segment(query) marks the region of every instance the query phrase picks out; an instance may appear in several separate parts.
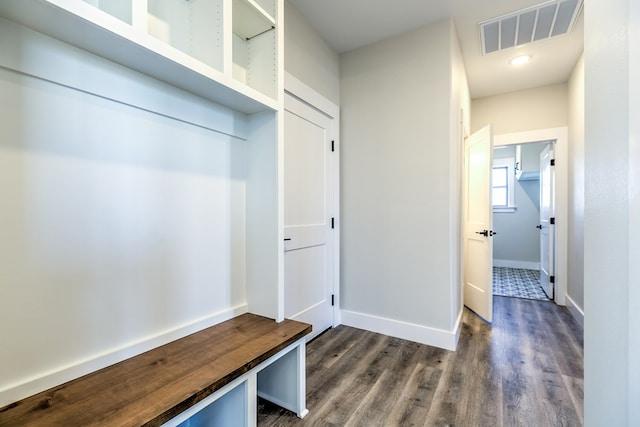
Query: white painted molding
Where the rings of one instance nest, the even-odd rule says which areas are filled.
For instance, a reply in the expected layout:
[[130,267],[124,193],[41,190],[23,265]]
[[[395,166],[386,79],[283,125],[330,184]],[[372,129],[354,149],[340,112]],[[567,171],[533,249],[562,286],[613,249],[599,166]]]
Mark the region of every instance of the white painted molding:
[[463,309],[462,307],[458,316],[454,329],[455,333],[454,342],[454,352],[457,348],[457,344],[458,344],[462,326],[463,320],[464,307]]
[[342,320],[342,324],[352,327],[424,344],[441,348],[448,350],[455,351],[462,323],[460,314],[455,329],[449,331],[382,317],[361,313],[346,310],[342,310],[341,314]]
[[10,384],[0,389],[0,407],[1,407],[77,378],[127,359],[150,350],[235,317],[247,312],[247,305],[245,304],[205,316],[188,323],[141,339],[90,357],[76,361],[51,371],[38,374],[19,383]]
[[334,119],[339,119],[339,106],[338,106],[288,72],[285,72],[284,83],[285,91],[311,106],[321,112]]
[[512,260],[494,259],[493,264],[494,267],[504,267],[520,269],[539,270],[540,268],[540,263],[536,262],[516,260]]
[[575,301],[568,295],[566,297],[567,307],[570,312],[584,330],[584,313],[583,309],[579,307]]

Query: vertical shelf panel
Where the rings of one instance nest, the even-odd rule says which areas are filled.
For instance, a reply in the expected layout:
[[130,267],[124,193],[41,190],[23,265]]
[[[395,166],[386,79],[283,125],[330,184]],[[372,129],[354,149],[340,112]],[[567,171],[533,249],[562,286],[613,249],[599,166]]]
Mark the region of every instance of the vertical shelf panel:
[[193,1],[185,0],[148,0],[148,7],[147,28],[150,35],[202,62],[220,71],[222,70],[223,48],[222,29],[222,0]]

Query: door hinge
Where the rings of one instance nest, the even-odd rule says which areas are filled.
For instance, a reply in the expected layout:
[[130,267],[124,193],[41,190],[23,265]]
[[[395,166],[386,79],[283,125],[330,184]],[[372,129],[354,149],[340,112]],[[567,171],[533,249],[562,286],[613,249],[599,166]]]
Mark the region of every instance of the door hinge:
[[335,218],[332,217],[331,220],[331,228],[334,229],[335,227]]
[[551,159],[550,162],[550,166],[555,166],[555,159]]
[[551,217],[550,220],[550,224],[555,225],[556,221],[555,223],[555,217]]
[[335,296],[333,293],[331,296],[331,306],[334,306],[335,304]]
[[335,150],[335,142],[333,139],[331,142],[331,151],[334,152]]
[[549,282],[551,283],[555,283],[555,276],[551,275],[550,277],[549,275]]

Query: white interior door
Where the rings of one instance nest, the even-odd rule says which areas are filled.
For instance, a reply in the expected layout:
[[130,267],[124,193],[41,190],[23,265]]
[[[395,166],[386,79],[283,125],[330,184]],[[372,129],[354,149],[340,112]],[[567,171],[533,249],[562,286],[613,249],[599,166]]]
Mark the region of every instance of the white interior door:
[[540,262],[540,280],[541,286],[550,299],[554,300],[554,267],[555,263],[554,248],[554,234],[555,228],[552,222],[552,218],[554,218],[555,180],[554,168],[551,163],[554,158],[553,144],[549,144],[540,154]]
[[285,98],[284,169],[285,254],[284,259],[285,272],[284,281],[285,291],[284,296],[285,318],[311,323],[314,331],[307,338],[312,338],[333,325],[333,310],[332,305],[333,279],[332,196],[332,150],[333,120],[287,93]]
[[491,125],[489,125],[466,139],[465,144],[464,210],[464,304],[488,322],[492,322],[492,304],[493,300],[492,283],[492,265],[493,261],[492,226],[491,179],[493,148]]

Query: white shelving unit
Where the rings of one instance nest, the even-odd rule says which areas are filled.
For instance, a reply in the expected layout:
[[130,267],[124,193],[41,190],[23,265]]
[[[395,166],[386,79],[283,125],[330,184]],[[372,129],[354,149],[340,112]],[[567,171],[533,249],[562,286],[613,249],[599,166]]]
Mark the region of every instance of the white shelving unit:
[[[0,24],[11,21],[28,28],[233,110],[228,116],[242,116],[232,125],[238,127],[228,134],[239,138],[239,155],[243,170],[237,178],[239,190],[238,217],[244,219],[244,235],[232,236],[242,241],[245,269],[244,281],[248,311],[280,321],[284,318],[283,276],[283,206],[282,199],[283,95],[282,21],[284,0],[0,0]],[[246,386],[242,385],[209,410],[226,420],[228,410],[245,405]],[[266,379],[275,367],[261,374]],[[103,86],[110,90],[109,81]]]
[[0,16],[163,81],[239,111],[249,114],[266,110],[277,111],[280,107],[282,62],[279,58],[280,28],[277,11],[282,9],[276,5],[283,0],[142,0],[24,0],[18,1],[0,0]]
[[283,277],[282,153],[283,115],[277,113],[283,109],[283,60],[281,56],[283,40],[280,18],[283,10],[283,0],[0,0],[0,16],[77,47],[247,115],[246,126],[246,260],[246,292],[249,312],[280,320],[284,319]]
[[516,179],[521,181],[534,180],[539,180],[540,176],[540,154],[546,143],[545,141],[541,143],[537,143],[521,144],[516,146],[516,164],[515,171]]
[[248,311],[281,321],[284,317],[283,278],[282,148],[283,122],[283,87],[282,30],[281,19],[284,0],[0,0],[0,17],[4,18],[172,85],[247,115],[242,134],[246,136],[245,218],[246,224],[246,291]]

